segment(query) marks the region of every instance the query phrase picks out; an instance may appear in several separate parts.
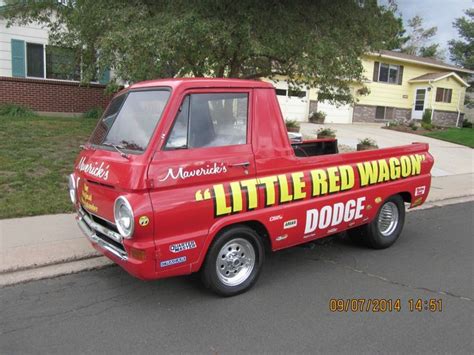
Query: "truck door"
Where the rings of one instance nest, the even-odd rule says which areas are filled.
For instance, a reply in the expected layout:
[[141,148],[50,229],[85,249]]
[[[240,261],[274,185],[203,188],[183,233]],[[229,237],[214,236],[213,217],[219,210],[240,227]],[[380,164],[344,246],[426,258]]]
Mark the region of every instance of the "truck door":
[[[148,170],[148,179],[151,183],[151,197],[155,215],[159,221],[159,239],[183,234],[198,235],[206,234],[215,217],[216,199],[215,185],[223,186],[226,182],[239,181],[255,177],[255,163],[251,143],[250,130],[252,90],[230,89],[205,89],[182,92],[179,109],[174,116],[174,120],[164,139],[161,149],[156,152]],[[226,188],[218,190],[222,195],[220,201],[226,200],[225,206],[231,206],[230,191]],[[188,221],[193,223],[177,223],[178,215]],[[229,215],[234,212],[229,210]]]

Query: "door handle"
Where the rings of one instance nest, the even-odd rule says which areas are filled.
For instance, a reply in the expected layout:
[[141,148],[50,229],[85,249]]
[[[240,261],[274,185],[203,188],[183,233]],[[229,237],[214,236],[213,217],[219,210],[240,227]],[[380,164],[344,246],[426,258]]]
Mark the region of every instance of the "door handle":
[[244,162],[232,164],[228,165],[231,167],[241,167],[248,168],[246,167],[250,166],[250,162],[246,161],[248,162]]

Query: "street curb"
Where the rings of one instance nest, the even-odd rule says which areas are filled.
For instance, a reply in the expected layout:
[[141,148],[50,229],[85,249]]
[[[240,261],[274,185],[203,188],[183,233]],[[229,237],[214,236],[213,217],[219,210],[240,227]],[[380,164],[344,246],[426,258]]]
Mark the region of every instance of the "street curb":
[[[26,269],[14,270],[10,272],[4,272],[0,274],[0,288],[37,280],[53,278],[65,275],[100,269],[114,265],[114,262],[104,256],[92,256],[90,257],[82,257],[79,259],[71,259],[53,264],[39,265],[35,267],[30,267]],[[456,197],[440,200],[430,201],[419,207],[412,209],[406,211],[411,212],[435,208],[460,203],[474,201],[474,195],[465,195],[467,196]]]

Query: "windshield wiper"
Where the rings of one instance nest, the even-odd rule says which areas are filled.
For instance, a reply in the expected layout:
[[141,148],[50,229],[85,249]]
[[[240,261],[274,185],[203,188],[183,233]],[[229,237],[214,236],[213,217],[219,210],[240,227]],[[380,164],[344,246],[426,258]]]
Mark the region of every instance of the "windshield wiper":
[[127,159],[129,159],[129,155],[122,151],[123,148],[124,150],[124,147],[120,145],[116,145],[111,143],[109,143],[105,142],[107,143],[102,143],[102,145],[112,147],[118,152],[119,152],[121,156]]

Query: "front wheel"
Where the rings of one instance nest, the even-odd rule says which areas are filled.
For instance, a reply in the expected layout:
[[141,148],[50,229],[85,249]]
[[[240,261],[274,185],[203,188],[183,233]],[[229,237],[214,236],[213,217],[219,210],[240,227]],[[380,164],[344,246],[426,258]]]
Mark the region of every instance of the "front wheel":
[[362,242],[368,246],[375,249],[382,249],[390,247],[399,237],[403,228],[405,217],[405,208],[403,199],[398,195],[394,195],[385,200],[381,206],[374,220],[368,224],[348,231],[350,239],[357,242]]
[[202,277],[205,285],[210,288],[215,292],[223,296],[232,296],[246,291],[252,287],[256,281],[260,273],[264,259],[264,247],[261,239],[255,231],[245,226],[234,226],[219,234],[209,250],[202,272]]

